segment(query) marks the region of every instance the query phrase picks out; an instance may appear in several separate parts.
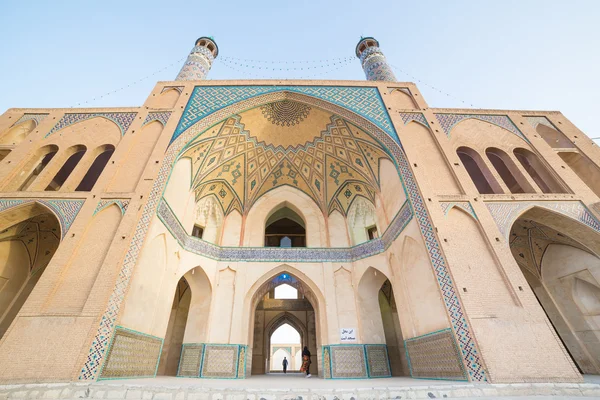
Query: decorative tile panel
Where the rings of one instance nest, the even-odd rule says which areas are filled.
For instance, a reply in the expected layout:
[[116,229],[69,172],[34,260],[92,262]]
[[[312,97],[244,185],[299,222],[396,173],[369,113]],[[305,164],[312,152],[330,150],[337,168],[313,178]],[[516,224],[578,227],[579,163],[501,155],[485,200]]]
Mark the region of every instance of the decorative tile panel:
[[369,377],[372,378],[391,377],[391,369],[387,349],[387,345],[383,344],[373,344],[369,345],[365,345],[365,352],[367,357],[368,373]]
[[107,355],[107,359],[104,365],[101,373],[99,379],[133,378],[136,377],[155,377],[162,348],[163,339],[131,330],[118,326],[115,330]]
[[472,206],[469,202],[441,202],[440,205],[444,214],[445,217],[451,209],[453,207],[458,207],[462,209],[469,214],[474,218],[477,219],[477,217]]
[[511,227],[514,222],[525,210],[536,206],[565,215],[582,223],[588,226],[594,230],[600,233],[600,223],[580,201],[565,201],[545,202],[541,201],[535,202],[508,202],[486,203],[486,205],[489,210],[501,233],[508,239]]
[[411,377],[420,378],[460,380],[467,380],[467,376],[464,369],[459,351],[451,329],[450,328],[413,338],[405,341],[405,347],[411,375]]
[[331,87],[323,86],[319,87],[303,86],[216,86],[206,87],[198,86],[194,90],[171,140],[172,142],[186,130],[200,120],[216,111],[238,102],[268,93],[285,91],[299,93],[322,99],[328,102],[338,105],[366,118],[390,135],[399,144],[399,140],[377,89],[372,87]]
[[[472,333],[462,310],[462,305],[456,293],[456,288],[449,273],[428,213],[409,166],[397,141],[391,137],[396,137],[391,124],[380,123],[393,131],[393,135],[372,121],[373,115],[363,118],[359,117],[370,111],[366,107],[363,113],[354,101],[354,111],[346,109],[340,104],[301,93],[281,92],[282,87],[272,87],[263,89],[268,93],[262,96],[242,92],[243,87],[232,87],[248,100],[244,101],[239,96],[236,101],[229,98],[224,100],[229,106],[222,105],[215,99],[196,97],[197,102],[206,101],[210,110],[201,105],[189,103],[187,108],[197,111],[196,115],[188,114],[187,118],[180,121],[179,129],[166,153],[158,175],[138,223],[129,249],[126,255],[116,284],[91,346],[88,356],[81,370],[79,380],[88,380],[95,379],[105,356],[108,339],[113,329],[128,285],[152,218],[155,214],[165,187],[172,167],[175,163],[178,155],[192,139],[200,135],[212,126],[228,117],[241,111],[267,103],[288,98],[305,102],[336,114],[369,132],[385,146],[397,164],[411,207],[414,212],[434,269],[452,325],[454,333],[460,344],[461,354],[471,381],[486,381],[486,377]],[[372,241],[370,246],[380,246],[377,241]],[[311,89],[304,87],[291,87],[300,90]],[[213,88],[218,96],[218,88]],[[357,89],[374,89],[372,88],[353,88]],[[326,91],[327,87],[320,88]]]
[[38,125],[49,115],[47,114],[34,114],[26,113],[17,120],[12,126],[15,126],[19,124],[27,121],[32,120],[36,122],[36,125]]
[[180,377],[200,377],[200,370],[204,346],[203,344],[187,344],[183,343],[182,347],[177,376]]
[[416,121],[429,128],[429,125],[427,121],[422,113],[409,113],[403,112],[405,113],[399,113],[399,114],[403,121],[404,125],[408,124],[409,122]]
[[540,116],[531,116],[529,117],[525,117],[534,129],[536,129],[539,124],[541,124],[553,129],[557,131],[561,131],[555,127],[546,117]]
[[205,345],[201,372],[201,378],[228,378],[232,379],[237,377],[238,359],[240,349],[240,345],[229,345],[207,344]]
[[94,215],[95,215],[102,210],[113,204],[116,204],[120,209],[123,216],[127,210],[130,200],[128,199],[102,199],[98,204],[93,214]]
[[108,119],[113,122],[119,127],[122,137],[134,120],[137,113],[133,112],[126,112],[124,113],[71,113],[65,114],[45,137],[48,137],[52,134],[62,129],[74,124],[97,117],[102,117]]
[[331,359],[330,354],[331,350],[330,346],[323,346],[322,352],[323,374],[323,378],[326,379],[330,379],[331,377]]
[[391,244],[404,229],[413,216],[409,203],[405,203],[381,238],[374,239],[350,248],[308,248],[298,247],[290,248],[268,247],[222,247],[192,236],[187,233],[164,199],[159,203],[158,217],[178,241],[183,248],[193,253],[221,261],[262,261],[295,262],[354,261],[384,252]]
[[4,199],[0,201],[0,212],[16,206],[36,202],[47,207],[58,217],[61,228],[61,236],[63,239],[75,219],[85,200],[47,199],[49,200],[39,199]]
[[167,123],[168,119],[169,119],[172,112],[168,111],[164,112],[152,112],[148,113],[148,114],[142,125],[142,127],[143,127],[151,122],[155,121],[159,121],[164,127]]
[[509,131],[518,136],[527,142],[529,142],[520,131],[506,115],[492,115],[470,114],[446,114],[436,113],[435,115],[447,136],[450,137],[451,130],[459,123],[467,119],[476,119],[496,125]]
[[366,359],[363,345],[330,345],[331,359],[331,376],[333,379],[338,378],[368,378]]

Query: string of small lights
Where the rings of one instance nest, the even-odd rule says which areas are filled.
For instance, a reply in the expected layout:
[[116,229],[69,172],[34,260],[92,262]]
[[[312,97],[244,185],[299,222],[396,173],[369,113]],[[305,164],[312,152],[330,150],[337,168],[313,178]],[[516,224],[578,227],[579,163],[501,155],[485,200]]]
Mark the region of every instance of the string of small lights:
[[355,59],[353,57],[316,61],[305,61],[306,64],[318,62],[321,64],[317,65],[307,65],[290,67],[289,64],[300,64],[300,62],[271,61],[263,62],[264,66],[256,60],[246,61],[237,58],[223,56],[216,59],[225,63],[236,66],[240,68],[245,68],[264,71],[307,71],[332,67],[340,65],[344,65]]
[[[133,86],[174,66],[183,62],[187,57],[186,56],[158,70],[157,70],[150,74],[146,76],[114,90],[95,97],[89,100],[82,102],[77,103],[76,107],[90,103],[96,100],[98,100],[113,94],[117,93]],[[73,108],[74,106],[69,107]]]
[[332,63],[349,60],[355,59],[355,57],[343,57],[330,59],[316,60],[297,60],[293,61],[283,60],[279,61],[273,60],[258,60],[241,58],[226,56],[220,56],[219,59],[228,61],[249,64],[247,63],[264,64],[285,64],[283,65],[292,64],[302,64],[321,63],[319,64],[328,63]]
[[441,94],[454,99],[472,108],[476,108],[474,105],[463,100],[444,91],[417,78],[411,74],[396,66],[392,64],[389,64],[390,66],[399,72],[407,76],[413,80],[415,82],[417,82],[434,90]]
[[[227,68],[237,72],[243,75],[249,76],[260,79],[273,79],[273,72],[288,71],[292,71],[297,72],[301,71],[306,72],[312,72],[309,74],[304,74],[296,78],[287,77],[284,79],[312,79],[326,75],[350,64],[355,59],[351,58],[342,59],[344,61],[332,62],[318,66],[303,68],[305,67],[294,67],[290,68],[282,67],[268,67],[256,68],[256,66],[231,61],[226,57],[215,59],[216,64],[218,62]],[[326,68],[330,68],[327,70],[322,70]]]

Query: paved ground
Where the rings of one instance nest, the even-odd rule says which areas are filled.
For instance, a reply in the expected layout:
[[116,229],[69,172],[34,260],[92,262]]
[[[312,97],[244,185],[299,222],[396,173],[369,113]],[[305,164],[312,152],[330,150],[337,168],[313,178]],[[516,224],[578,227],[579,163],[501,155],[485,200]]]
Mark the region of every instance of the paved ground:
[[91,383],[56,383],[0,385],[0,400],[25,399],[45,400],[64,399],[155,400],[380,400],[431,399],[469,399],[474,398],[497,399],[549,399],[553,400],[591,398],[600,399],[600,376],[585,376],[585,383],[534,383],[512,384],[475,384],[466,382],[423,380],[401,377],[365,380],[325,380],[314,377],[306,379],[300,374],[271,374],[256,376],[242,380],[227,380],[162,377],[143,379],[109,380]]

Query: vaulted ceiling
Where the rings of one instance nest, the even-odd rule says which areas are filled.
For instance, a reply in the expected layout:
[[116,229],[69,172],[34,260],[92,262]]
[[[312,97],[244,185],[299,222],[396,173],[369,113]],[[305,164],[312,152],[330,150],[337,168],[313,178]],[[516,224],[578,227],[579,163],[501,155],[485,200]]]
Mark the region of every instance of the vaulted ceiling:
[[208,195],[216,195],[226,215],[235,208],[244,214],[261,195],[279,186],[288,185],[297,188],[308,195],[325,211],[329,213],[336,209],[345,214],[356,196],[362,196],[374,202],[374,198],[379,186],[379,164],[382,158],[390,160],[380,144],[366,132],[341,118],[321,109],[290,100],[283,100],[252,109],[231,117],[205,132],[189,145],[182,156],[192,159],[193,173],[193,186],[198,200]]

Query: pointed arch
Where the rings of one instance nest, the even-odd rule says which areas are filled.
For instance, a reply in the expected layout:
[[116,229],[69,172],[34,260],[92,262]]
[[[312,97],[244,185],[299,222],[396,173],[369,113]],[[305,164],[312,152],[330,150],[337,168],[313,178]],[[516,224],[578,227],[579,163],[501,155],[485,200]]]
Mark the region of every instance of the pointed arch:
[[246,219],[244,237],[244,246],[264,247],[264,232],[268,218],[275,212],[284,207],[288,207],[299,215],[305,223],[305,229],[307,241],[306,247],[324,247],[327,241],[325,219],[322,211],[312,198],[298,189],[286,185],[278,187],[270,191],[257,200],[247,214]]
[[7,146],[16,146],[24,140],[37,126],[37,122],[33,119],[29,119],[13,126],[5,133],[0,136],[0,145]]

